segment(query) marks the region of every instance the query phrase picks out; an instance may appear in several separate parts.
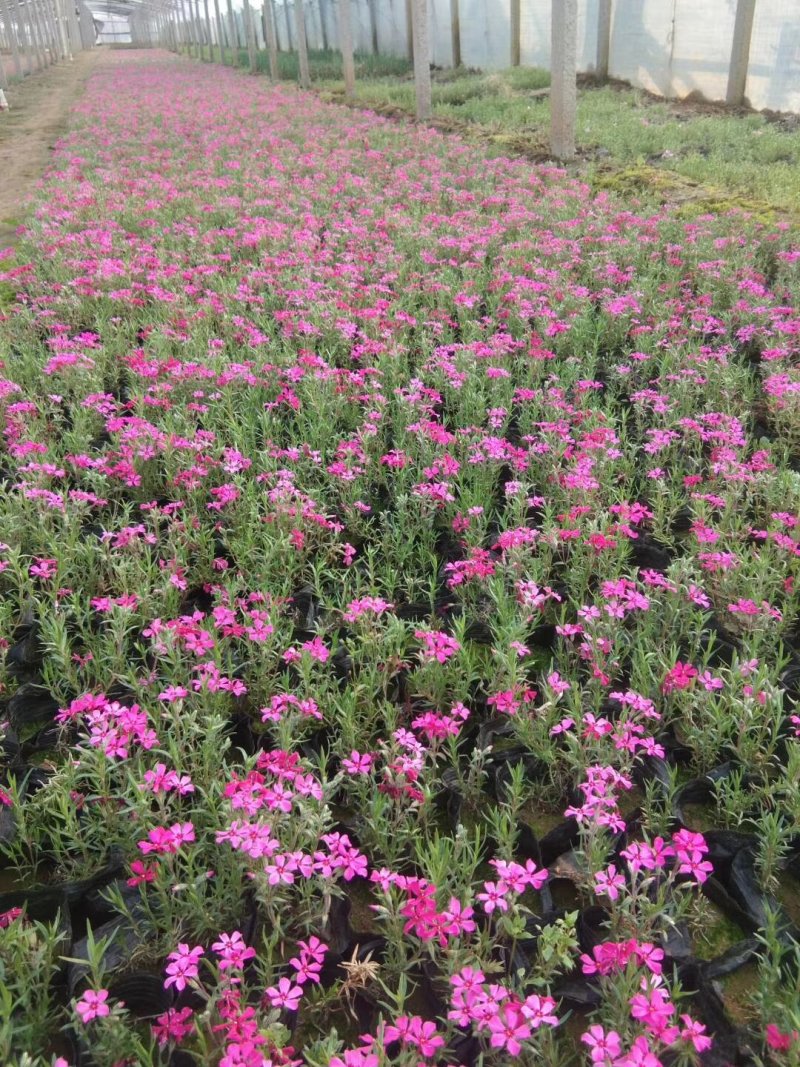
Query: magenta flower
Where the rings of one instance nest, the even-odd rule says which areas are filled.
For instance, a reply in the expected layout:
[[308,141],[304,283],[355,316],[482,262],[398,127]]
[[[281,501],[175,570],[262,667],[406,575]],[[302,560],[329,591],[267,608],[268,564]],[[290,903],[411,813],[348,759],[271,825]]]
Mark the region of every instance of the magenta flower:
[[264,995],[269,1001],[272,1007],[296,1012],[303,995],[302,986],[293,984],[289,978],[284,977],[279,980],[277,985],[267,988]]
[[168,958],[170,962],[166,968],[167,977],[164,983],[165,989],[174,986],[179,992],[185,989],[187,985],[197,980],[199,971],[199,961],[205,950],[200,945],[191,949],[187,943],[180,943],[175,951],[169,954]]
[[110,1008],[107,1002],[109,995],[108,990],[104,989],[94,990],[89,989],[85,991],[80,1000],[76,1002],[75,1009],[80,1018],[82,1023],[87,1024],[95,1019],[105,1017],[110,1014]]
[[185,1007],[180,1009],[171,1008],[156,1018],[151,1027],[154,1035],[162,1048],[170,1043],[179,1044],[194,1030],[192,1008]]

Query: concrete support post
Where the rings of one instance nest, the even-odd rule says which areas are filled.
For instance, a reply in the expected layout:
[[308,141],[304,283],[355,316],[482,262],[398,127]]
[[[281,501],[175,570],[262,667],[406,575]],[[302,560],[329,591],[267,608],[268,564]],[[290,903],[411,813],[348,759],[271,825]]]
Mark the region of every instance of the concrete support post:
[[432,111],[432,94],[430,68],[430,38],[428,18],[428,0],[412,0],[412,23],[414,58],[414,69],[416,96],[416,116],[418,120],[424,121],[430,118]]
[[213,61],[213,36],[209,5],[209,0],[204,0],[204,15],[205,25],[204,27],[208,37],[209,57],[209,61]]
[[377,55],[379,51],[378,26],[376,0],[367,0],[367,4],[370,26],[370,32],[371,50],[373,55]]
[[245,34],[248,56],[249,69],[251,74],[257,73],[257,55],[255,29],[251,8],[248,0],[244,0],[243,10]]
[[291,22],[289,14],[289,0],[283,0],[283,7],[286,30],[287,38],[287,50],[290,52],[294,50],[291,28]]
[[48,52],[43,20],[37,4],[31,6],[31,13],[32,23],[35,28],[37,47],[38,70],[46,68],[51,60],[51,56]]
[[198,57],[202,60],[204,56],[206,37],[200,6],[200,0],[195,0],[194,11],[195,9],[195,23],[197,28],[198,50]]
[[551,77],[551,151],[557,160],[570,161],[575,157],[575,123],[577,99],[576,73],[577,51],[577,0],[552,0]]
[[236,25],[234,13],[232,5],[232,0],[227,0],[228,26],[228,32],[229,42],[232,52],[232,66],[238,66],[239,62],[237,26]]
[[304,89],[310,89],[311,84],[307,48],[303,0],[295,0],[295,16],[300,85]]
[[450,0],[451,30],[451,38],[452,66],[455,68],[460,67],[462,62],[461,55],[460,12],[459,0]]
[[265,0],[262,9],[262,18],[265,41],[266,41],[269,58],[270,79],[275,84],[279,79],[278,56],[277,51],[276,30],[274,21],[272,0]]
[[597,40],[596,63],[596,79],[603,82],[608,80],[609,66],[611,23],[611,14],[612,0],[599,0],[598,5]]
[[55,20],[52,4],[52,0],[44,0],[42,10],[42,14],[44,22],[45,35],[50,56],[50,62],[55,63],[60,57],[60,52],[58,38],[58,31]]
[[748,69],[750,48],[755,10],[755,0],[738,0],[736,13],[726,96],[726,103],[730,106],[739,106],[744,102]]
[[339,6],[339,39],[343,62],[343,70],[345,85],[345,101],[350,102],[354,101],[355,91],[355,73],[353,47],[350,0],[338,0]]
[[214,0],[216,30],[219,59],[221,65],[224,61],[224,45],[222,19],[220,4],[220,0]]
[[521,62],[521,0],[510,0],[510,62],[511,66],[519,66]]
[[330,47],[330,43],[328,29],[328,21],[327,12],[328,0],[318,0],[319,19],[323,50],[328,51]]

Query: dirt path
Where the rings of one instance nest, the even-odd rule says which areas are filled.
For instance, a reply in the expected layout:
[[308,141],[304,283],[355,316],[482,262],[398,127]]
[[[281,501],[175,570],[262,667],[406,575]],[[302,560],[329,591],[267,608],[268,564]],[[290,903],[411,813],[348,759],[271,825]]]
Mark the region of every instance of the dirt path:
[[72,63],[61,63],[12,85],[6,94],[12,110],[0,112],[0,249],[12,245],[16,238],[16,230],[24,213],[24,204],[49,162],[51,148],[66,127],[69,111],[80,95],[86,80],[103,54],[98,50],[78,54]]

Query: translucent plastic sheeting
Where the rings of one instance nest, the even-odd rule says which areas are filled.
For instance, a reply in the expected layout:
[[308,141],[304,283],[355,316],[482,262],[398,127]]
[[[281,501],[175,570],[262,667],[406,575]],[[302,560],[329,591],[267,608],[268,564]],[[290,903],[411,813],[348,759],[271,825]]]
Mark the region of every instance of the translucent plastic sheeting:
[[[696,91],[712,101],[725,99],[737,0],[612,0],[609,74],[661,95],[682,97]],[[800,112],[800,0],[757,0],[745,95],[753,107]],[[491,70],[509,66],[511,59],[510,0],[459,0],[462,62],[467,66]],[[548,68],[550,60],[550,0],[521,0],[521,64]],[[374,0],[380,52],[402,55],[408,52],[406,0]],[[452,64],[451,0],[428,0],[433,62],[440,67]],[[580,0],[578,28],[578,67],[588,73],[596,67],[598,0]],[[325,18],[328,44],[337,44],[337,0],[305,0],[309,46],[322,46],[321,18]],[[351,0],[355,49],[370,52],[373,43],[368,0]],[[276,0],[276,22],[282,48],[287,46],[282,0]],[[294,36],[293,4],[290,0],[291,31]]]

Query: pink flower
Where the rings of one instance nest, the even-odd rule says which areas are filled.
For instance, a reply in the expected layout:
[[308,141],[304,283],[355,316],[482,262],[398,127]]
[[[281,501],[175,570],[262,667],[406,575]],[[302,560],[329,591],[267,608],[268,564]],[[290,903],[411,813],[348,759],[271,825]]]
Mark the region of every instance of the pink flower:
[[504,1049],[512,1056],[518,1056],[522,1047],[521,1042],[531,1037],[532,1030],[519,1006],[512,1003],[507,1003],[501,1006],[497,1014],[488,1020],[488,1028],[491,1035],[490,1044],[492,1048]]
[[682,1041],[692,1044],[694,1048],[697,1052],[701,1053],[709,1049],[713,1044],[712,1040],[706,1033],[706,1026],[694,1019],[688,1014],[682,1014],[680,1018],[684,1025],[680,1035]]
[[296,1011],[303,996],[302,986],[293,984],[289,978],[284,977],[279,980],[278,985],[267,988],[264,995],[269,1001],[272,1007],[283,1009],[290,1011]]
[[445,663],[457,653],[461,647],[458,641],[439,631],[430,631],[416,630],[415,637],[422,641],[424,646],[421,652],[423,660]]
[[342,759],[342,766],[350,775],[366,775],[370,773],[374,760],[373,756],[369,754],[361,754],[357,751],[353,749],[349,757]]
[[687,689],[698,675],[698,671],[691,665],[677,661],[673,668],[666,675],[661,688],[664,694],[670,693],[674,690],[680,690]]
[[56,559],[47,559],[35,557],[34,563],[29,568],[29,574],[33,577],[43,580],[48,580],[54,577],[57,572],[58,562]]
[[522,1013],[534,1030],[543,1025],[554,1027],[558,1025],[558,1020],[555,1014],[556,1003],[554,999],[548,996],[542,997],[536,994],[531,994],[524,1001],[521,1008]]
[[618,872],[615,865],[612,864],[607,867],[605,871],[595,872],[595,891],[597,895],[606,895],[613,901],[618,899],[621,891],[625,889],[625,880],[624,875]]
[[221,971],[229,969],[241,970],[244,966],[246,961],[256,956],[256,950],[250,946],[246,945],[240,932],[235,930],[232,934],[223,933],[219,934],[219,940],[212,945],[212,949],[220,956],[219,967]]
[[589,1027],[588,1031],[582,1034],[580,1040],[590,1048],[590,1056],[592,1063],[602,1065],[606,1067],[610,1064],[615,1062],[621,1051],[621,1040],[619,1034],[612,1030],[606,1033],[601,1025],[596,1024]]
[[107,1002],[109,994],[106,989],[92,990],[90,989],[85,991],[82,997],[75,1005],[75,1009],[82,1022],[86,1024],[98,1018],[105,1017],[111,1013]]
[[191,1008],[185,1007],[180,1009],[171,1008],[156,1018],[151,1027],[154,1035],[162,1048],[171,1042],[178,1044],[193,1030],[193,1013]]
[[180,943],[175,951],[169,954],[168,958],[171,962],[166,967],[167,978],[164,983],[165,989],[174,986],[180,992],[189,984],[198,978],[198,969],[200,957],[205,953],[201,945],[191,948],[185,943]]
[[494,910],[507,911],[509,907],[506,897],[508,890],[501,882],[496,883],[488,881],[484,883],[484,892],[476,894],[476,899],[482,902],[483,908],[487,914],[491,914]]
[[766,1025],[765,1036],[767,1045],[772,1049],[776,1051],[789,1051],[794,1043],[800,1040],[797,1029],[790,1032],[782,1032],[775,1024],[771,1023]]

